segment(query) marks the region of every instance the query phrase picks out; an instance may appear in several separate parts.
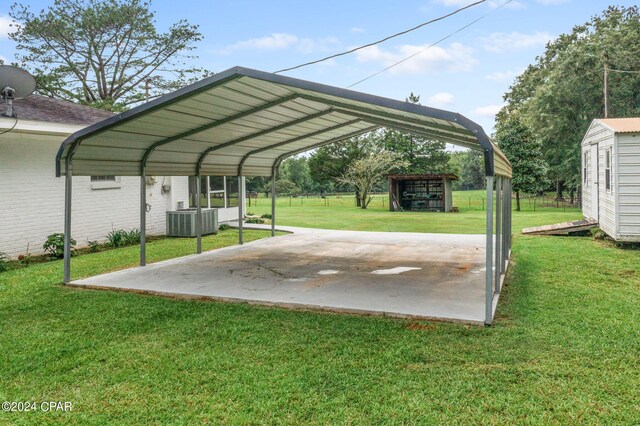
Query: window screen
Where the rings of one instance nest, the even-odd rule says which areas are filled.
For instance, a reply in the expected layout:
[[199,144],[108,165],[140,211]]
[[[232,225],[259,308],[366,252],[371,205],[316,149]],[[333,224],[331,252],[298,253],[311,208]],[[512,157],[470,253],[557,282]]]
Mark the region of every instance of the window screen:
[[101,182],[108,181],[115,182],[116,180],[116,176],[114,175],[100,175],[98,176],[91,176],[90,180],[92,181],[90,182]]

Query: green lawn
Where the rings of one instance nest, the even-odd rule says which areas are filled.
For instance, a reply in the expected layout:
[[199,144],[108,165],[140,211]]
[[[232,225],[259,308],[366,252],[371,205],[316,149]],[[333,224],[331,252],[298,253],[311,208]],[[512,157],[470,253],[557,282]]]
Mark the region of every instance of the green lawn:
[[[376,195],[367,210],[357,209],[352,195],[332,196],[327,199],[299,197],[295,198],[283,197],[277,198],[276,213],[276,224],[283,225],[332,229],[368,231],[422,232],[443,233],[484,233],[486,219],[483,211],[485,191],[454,191],[454,205],[459,207],[460,213],[408,212],[389,212],[388,207],[388,195]],[[521,212],[513,211],[513,229],[518,231],[523,228],[578,219],[582,216],[578,208],[557,208],[536,206],[535,211],[533,204],[523,200]],[[271,199],[259,198],[255,206],[256,200],[252,200],[253,205],[247,208],[248,212],[260,215],[271,212]]]
[[[621,250],[590,238],[515,236],[507,285],[501,298],[495,325],[487,328],[450,324],[296,311],[239,304],[179,300],[117,292],[83,290],[61,286],[62,264],[58,261],[0,274],[0,398],[4,401],[72,401],[72,413],[0,413],[0,423],[23,424],[69,423],[74,424],[337,424],[429,424],[440,423],[487,424],[526,424],[636,423],[640,417],[637,391],[640,387],[640,251]],[[86,276],[136,264],[137,246],[74,258],[74,277]],[[194,252],[194,240],[164,239],[148,244],[150,261]],[[205,238],[205,249],[234,243],[238,232],[231,230]],[[544,211],[539,217],[518,219],[523,222],[550,223],[562,214]],[[386,220],[401,229],[406,216],[390,213]],[[269,235],[262,231],[246,231],[247,240]],[[426,222],[439,215],[421,214]]]

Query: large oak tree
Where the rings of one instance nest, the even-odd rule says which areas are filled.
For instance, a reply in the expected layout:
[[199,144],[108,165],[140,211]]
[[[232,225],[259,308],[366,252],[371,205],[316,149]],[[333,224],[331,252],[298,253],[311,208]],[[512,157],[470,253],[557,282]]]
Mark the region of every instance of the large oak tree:
[[626,7],[611,6],[599,16],[594,17],[587,23],[574,27],[570,33],[561,35],[547,45],[545,52],[519,76],[504,97],[506,105],[498,115],[498,127],[516,114],[542,144],[543,152],[549,166],[549,176],[557,185],[559,197],[564,186],[572,192],[580,185],[580,142],[591,121],[604,116],[604,69],[610,69],[608,81],[610,87],[609,100],[609,117],[626,117],[640,115],[640,12],[638,6]]
[[19,63],[36,76],[39,94],[82,103],[109,110],[122,110],[149,97],[154,97],[179,88],[193,79],[202,77],[204,72],[189,65],[194,57],[187,55],[203,37],[196,26],[182,20],[176,22],[165,32],[158,31],[150,1],[140,0],[55,0],[51,6],[38,12],[33,12],[28,4],[14,3],[10,15],[17,24],[16,29],[9,36],[17,45]]

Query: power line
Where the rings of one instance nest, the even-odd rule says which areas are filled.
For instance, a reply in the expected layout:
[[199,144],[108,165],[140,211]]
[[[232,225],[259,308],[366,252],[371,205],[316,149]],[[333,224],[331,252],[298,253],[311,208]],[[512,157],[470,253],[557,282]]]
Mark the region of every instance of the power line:
[[474,20],[453,32],[433,43],[427,46],[423,49],[383,69],[360,80],[346,87],[349,88],[353,87],[367,80],[385,72],[390,69],[416,56],[433,47],[457,34],[474,24],[483,19],[495,11],[505,6],[514,0],[509,0],[496,8]]
[[[431,20],[420,24],[414,27],[386,37],[377,41],[360,46],[341,53],[331,55],[323,58],[273,72],[276,74],[297,69],[300,68],[318,63],[331,59],[353,53],[359,50],[379,44],[401,35],[403,35],[425,26],[447,18],[467,9],[485,2],[487,0],[480,0],[460,8],[450,13]],[[514,0],[510,0],[506,3],[513,1]]]

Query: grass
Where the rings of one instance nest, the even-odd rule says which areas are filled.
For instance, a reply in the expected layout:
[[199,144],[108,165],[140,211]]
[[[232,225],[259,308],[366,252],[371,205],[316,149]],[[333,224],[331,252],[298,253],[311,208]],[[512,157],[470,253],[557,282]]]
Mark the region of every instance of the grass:
[[[459,233],[484,233],[485,223],[485,215],[483,210],[485,191],[454,191],[454,204],[460,208],[460,213],[405,212],[390,212],[388,208],[388,195],[376,195],[366,210],[355,208],[353,196],[347,195],[322,199],[318,197],[278,198],[276,208],[276,223],[282,225],[327,229],[402,232]],[[559,208],[537,205],[534,212],[534,204],[523,200],[521,212],[513,211],[513,230],[519,230],[523,228],[578,219],[582,216],[580,210],[576,208]],[[251,202],[254,204],[246,209],[259,215],[271,213],[271,200],[262,198]]]
[[[205,423],[228,424],[431,424],[435,423],[492,424],[636,423],[640,416],[637,396],[640,356],[640,251],[622,250],[591,238],[515,236],[511,268],[493,328],[285,310],[240,304],[178,300],[124,293],[74,289],[60,285],[62,262],[50,262],[0,274],[0,399],[4,401],[73,401],[72,413],[0,413],[0,424],[184,424]],[[74,258],[74,277],[81,277],[137,264],[137,246]],[[194,240],[163,239],[148,244],[151,261],[194,252]],[[234,243],[238,232],[231,230],[204,239],[205,249]],[[387,221],[400,227],[406,216],[390,214]],[[247,240],[269,235],[262,231],[245,231]],[[423,222],[444,214],[422,214]],[[547,212],[549,220],[560,213]],[[530,221],[546,222],[542,216]]]

